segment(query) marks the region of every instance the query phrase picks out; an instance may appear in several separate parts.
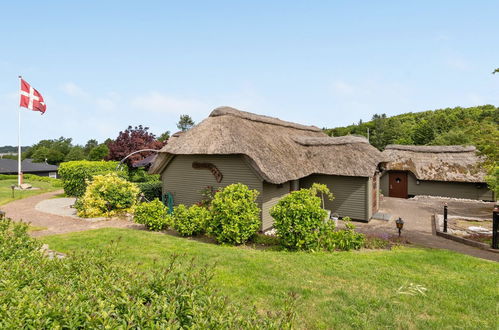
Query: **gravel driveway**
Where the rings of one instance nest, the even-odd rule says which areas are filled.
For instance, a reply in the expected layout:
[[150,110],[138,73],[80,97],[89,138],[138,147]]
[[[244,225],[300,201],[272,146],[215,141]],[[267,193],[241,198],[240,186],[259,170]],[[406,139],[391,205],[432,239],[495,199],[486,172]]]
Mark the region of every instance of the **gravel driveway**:
[[118,219],[112,219],[108,220],[103,218],[90,220],[77,218],[74,214],[74,209],[69,208],[70,199],[64,198],[60,199],[51,199],[56,195],[64,192],[61,190],[29,197],[9,203],[0,207],[0,209],[6,212],[6,216],[16,221],[30,222],[34,226],[45,227],[45,230],[35,231],[30,234],[33,236],[41,236],[66,233],[94,229],[109,227],[126,228],[142,228],[142,226],[129,221]]

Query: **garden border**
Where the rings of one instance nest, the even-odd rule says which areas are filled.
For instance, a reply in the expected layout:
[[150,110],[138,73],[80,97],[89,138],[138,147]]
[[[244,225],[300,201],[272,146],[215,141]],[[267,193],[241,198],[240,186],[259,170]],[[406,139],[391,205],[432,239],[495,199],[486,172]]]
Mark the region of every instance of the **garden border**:
[[487,244],[478,242],[468,239],[461,237],[448,233],[441,231],[437,223],[437,219],[436,214],[431,215],[432,228],[432,232],[434,235],[442,237],[448,239],[470,246],[496,253],[499,253],[499,249],[493,249]]

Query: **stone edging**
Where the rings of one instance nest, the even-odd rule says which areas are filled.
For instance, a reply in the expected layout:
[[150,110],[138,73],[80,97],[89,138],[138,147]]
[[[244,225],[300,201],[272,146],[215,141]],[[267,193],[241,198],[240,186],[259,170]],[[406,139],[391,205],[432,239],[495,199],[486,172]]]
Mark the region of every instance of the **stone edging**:
[[441,231],[438,224],[436,218],[437,218],[435,214],[433,214],[431,219],[432,225],[432,232],[434,235],[442,237],[448,239],[467,245],[485,250],[496,253],[499,253],[499,249],[493,249],[488,245],[487,244],[478,242]]

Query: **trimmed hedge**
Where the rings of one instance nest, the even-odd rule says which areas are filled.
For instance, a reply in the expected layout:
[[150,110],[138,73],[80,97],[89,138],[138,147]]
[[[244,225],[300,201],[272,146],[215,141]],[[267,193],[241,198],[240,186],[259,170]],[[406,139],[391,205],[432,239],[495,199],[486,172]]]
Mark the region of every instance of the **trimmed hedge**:
[[73,253],[65,258],[51,260],[40,252],[41,243],[27,234],[28,225],[3,219],[0,224],[0,329],[7,329],[261,329],[290,329],[295,315],[293,305],[288,304],[286,309],[272,313],[259,313],[254,309],[235,304],[220,294],[211,281],[213,270],[209,267],[197,264],[196,260],[189,261],[186,257],[172,256],[166,265],[145,271],[135,262],[117,261],[119,243],[114,243],[106,248]]
[[63,187],[66,195],[70,196],[81,197],[85,192],[87,186],[87,182],[92,180],[93,176],[98,175],[102,175],[113,172],[116,172],[120,177],[127,178],[128,175],[126,171],[117,171],[116,168],[119,162],[111,161],[90,161],[85,160],[81,161],[73,161],[61,163],[59,167],[59,174],[63,183]]
[[156,198],[161,199],[162,195],[162,182],[160,181],[152,181],[150,182],[140,182],[136,183],[140,190],[144,195],[147,200],[151,201],[155,199]]
[[211,217],[210,211],[206,208],[197,205],[193,205],[188,208],[185,205],[181,204],[174,208],[173,217],[173,228],[182,236],[194,236],[205,232],[206,226],[209,222]]
[[135,223],[144,224],[148,230],[156,231],[166,229],[173,223],[172,216],[168,214],[168,210],[164,204],[157,199],[152,200],[154,201],[142,203],[136,206],[134,214],[134,219]]
[[[62,184],[61,180],[54,178],[32,174],[24,174],[23,177],[24,180],[50,183],[55,187],[62,186]],[[0,181],[3,180],[17,180],[18,176],[16,175],[10,175],[0,174]]]
[[259,192],[256,190],[251,190],[245,185],[237,182],[226,187],[216,193],[211,203],[212,218],[208,225],[207,230],[209,234],[213,235],[217,242],[236,245],[245,243],[250,238],[259,230],[261,222],[260,217],[260,209],[256,201]]

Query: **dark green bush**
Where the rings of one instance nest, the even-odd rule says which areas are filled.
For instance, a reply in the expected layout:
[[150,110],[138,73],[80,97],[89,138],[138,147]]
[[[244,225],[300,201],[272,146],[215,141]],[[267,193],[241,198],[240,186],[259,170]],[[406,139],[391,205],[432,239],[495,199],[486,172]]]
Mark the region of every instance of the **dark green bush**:
[[327,213],[321,206],[321,199],[308,189],[300,189],[302,190],[292,192],[284,197],[272,208],[270,213],[274,220],[274,227],[279,238],[283,246],[290,249],[307,250],[319,249],[319,243]]
[[249,189],[246,185],[239,183],[229,185],[216,193],[211,203],[212,218],[208,226],[208,232],[213,235],[219,243],[238,244],[244,243],[250,238],[259,230],[261,222],[260,217],[260,210],[256,201],[258,195],[258,191]]
[[66,195],[70,196],[81,197],[84,193],[88,182],[96,175],[103,175],[108,173],[115,172],[120,176],[127,178],[127,172],[122,170],[118,171],[116,170],[118,163],[113,161],[108,162],[104,161],[88,161],[84,160],[82,161],[73,161],[61,163],[59,167],[59,174],[63,183],[63,187]]
[[168,214],[168,210],[164,204],[157,199],[152,200],[154,201],[142,203],[136,206],[134,214],[134,220],[136,223],[143,224],[150,230],[159,231],[167,228],[172,225],[172,217]]
[[39,252],[39,243],[27,234],[27,224],[14,224],[5,219],[0,221],[0,329],[146,329],[150,328],[165,329],[244,329],[248,328],[283,329],[290,328],[295,314],[289,303],[286,310],[270,313],[260,313],[231,302],[219,294],[210,282],[213,272],[211,268],[196,265],[194,261],[188,262],[183,257],[172,256],[167,266],[154,268],[146,271],[129,262],[119,262],[115,256],[118,251],[118,242],[103,250],[95,250],[72,254],[63,259],[50,259]]
[[193,205],[188,208],[181,204],[174,208],[173,217],[173,227],[180,235],[185,236],[191,236],[201,234],[205,232],[206,226],[209,222],[211,217],[210,211],[203,207],[197,205]]
[[149,182],[138,182],[137,185],[142,193],[143,193],[145,198],[150,201],[151,201],[156,198],[161,199],[162,193],[162,182],[160,181],[151,181]]

